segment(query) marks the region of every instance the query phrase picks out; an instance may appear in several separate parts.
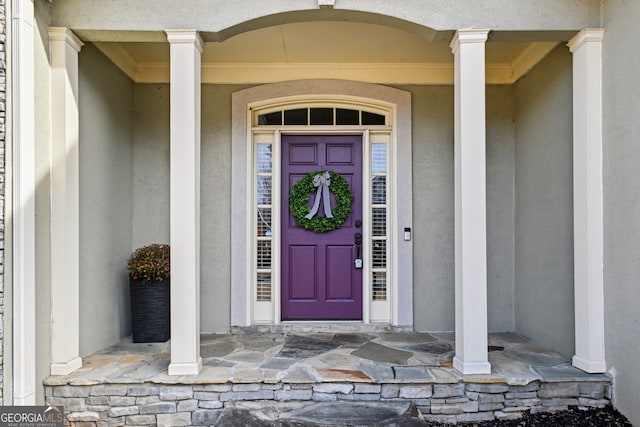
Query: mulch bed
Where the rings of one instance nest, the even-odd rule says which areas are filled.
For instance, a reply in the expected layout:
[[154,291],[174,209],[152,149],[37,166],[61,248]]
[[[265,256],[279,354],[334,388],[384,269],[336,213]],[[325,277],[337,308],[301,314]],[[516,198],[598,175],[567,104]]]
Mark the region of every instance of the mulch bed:
[[[505,427],[565,427],[572,426],[617,427],[633,427],[631,423],[621,414],[612,407],[608,407],[604,409],[583,410],[575,409],[553,413],[541,413],[532,415],[525,413],[521,419],[517,420],[490,421],[486,422],[460,425],[483,427],[492,427],[496,426]],[[428,426],[442,426],[442,424],[427,423]]]
[[[455,427],[577,427],[633,427],[631,423],[619,412],[609,406],[603,409],[582,410],[576,409],[552,413],[543,413],[532,415],[526,413],[518,420],[499,420],[476,423],[460,423]],[[326,424],[321,418],[314,422],[284,419],[270,420],[262,419],[250,409],[228,408],[221,415],[215,423],[215,427],[320,427],[335,426],[335,424]],[[449,427],[449,424],[427,422],[413,414],[404,414],[401,418],[377,424],[373,421],[370,427]],[[349,426],[354,425],[347,422],[338,426]]]

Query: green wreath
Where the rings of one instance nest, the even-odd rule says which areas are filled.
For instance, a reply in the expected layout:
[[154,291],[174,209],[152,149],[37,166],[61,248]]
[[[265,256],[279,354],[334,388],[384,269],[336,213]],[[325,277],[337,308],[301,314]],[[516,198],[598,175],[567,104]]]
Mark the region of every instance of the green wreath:
[[[352,194],[347,181],[340,175],[332,171],[313,171],[309,173],[292,187],[289,194],[289,205],[290,211],[296,221],[297,225],[305,229],[318,233],[325,233],[340,228],[350,214],[351,210]],[[329,191],[334,194],[336,201],[336,205],[331,209],[333,217],[322,217],[314,216],[310,219],[306,217],[312,211],[308,204],[311,193],[318,192],[318,188],[314,184],[314,178],[318,175],[325,174],[323,173],[328,172],[330,177]]]

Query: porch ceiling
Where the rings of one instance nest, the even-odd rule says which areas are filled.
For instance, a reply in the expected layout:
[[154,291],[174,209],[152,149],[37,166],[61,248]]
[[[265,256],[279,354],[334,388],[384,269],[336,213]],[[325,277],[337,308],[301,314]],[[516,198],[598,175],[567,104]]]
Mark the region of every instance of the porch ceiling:
[[[219,42],[206,42],[202,58],[202,83],[262,83],[309,78],[338,78],[390,84],[453,84],[453,56],[448,42],[426,40],[422,35],[393,27],[367,23],[322,21],[290,23],[262,28],[240,34]],[[97,47],[137,83],[165,83],[169,81],[169,44],[165,42],[95,42]],[[558,42],[501,42],[489,41],[486,51],[488,83],[509,84],[517,80],[556,46]]]

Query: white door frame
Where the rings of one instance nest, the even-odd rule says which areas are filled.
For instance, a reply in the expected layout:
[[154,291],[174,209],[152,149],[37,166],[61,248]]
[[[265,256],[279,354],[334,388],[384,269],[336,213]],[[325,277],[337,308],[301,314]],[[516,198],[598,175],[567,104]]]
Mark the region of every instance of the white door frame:
[[[367,189],[365,177],[368,151],[365,147],[368,145],[369,131],[360,129],[348,128],[335,129],[330,126],[310,126],[306,128],[285,126],[275,132],[274,145],[278,147],[274,152],[273,160],[274,166],[274,177],[277,173],[277,177],[273,183],[273,204],[276,214],[272,219],[272,223],[277,224],[273,248],[273,265],[275,272],[273,282],[273,304],[270,308],[270,316],[261,318],[257,310],[257,302],[253,302],[252,323],[263,323],[271,321],[276,324],[281,322],[281,269],[283,258],[281,240],[282,233],[281,228],[282,212],[281,208],[282,197],[288,197],[281,192],[282,184],[281,178],[282,174],[282,135],[310,135],[319,136],[342,135],[355,135],[361,137],[361,150],[359,154],[363,165],[361,169],[362,179],[362,212],[361,216],[363,236],[369,236],[370,232],[371,216],[366,204],[366,193]],[[361,321],[368,324],[371,320],[371,304],[369,290],[371,285],[369,264],[366,255],[369,249],[367,239],[363,237],[363,243],[360,251],[364,261],[361,284],[362,288],[362,306]],[[318,319],[322,323],[331,322],[331,320]],[[255,294],[252,290],[251,295]]]
[[[389,214],[390,220],[389,243],[392,249],[390,263],[392,270],[389,278],[390,306],[386,323],[399,326],[413,326],[413,310],[412,243],[403,239],[405,227],[412,227],[411,144],[411,98],[408,92],[388,87],[363,83],[333,80],[307,80],[264,85],[233,93],[232,130],[231,300],[231,326],[247,326],[256,323],[254,315],[253,286],[255,272],[253,252],[253,231],[254,218],[253,191],[255,179],[253,165],[253,116],[256,108],[266,108],[276,104],[309,103],[321,100],[388,111],[390,128],[388,153],[389,159],[390,189]],[[372,134],[364,127],[288,127],[272,130],[274,149],[273,188],[277,188],[279,180],[280,132],[299,133],[303,131],[317,134],[330,133],[359,133],[363,135],[363,147],[368,146],[365,140]],[[280,318],[279,295],[279,272],[275,271],[272,278],[274,292],[269,310],[274,314],[262,323],[278,323]],[[367,280],[364,280],[365,291],[363,295],[364,314],[363,323],[371,320],[371,306]],[[273,248],[279,249],[279,236],[274,232]],[[279,269],[280,258],[276,255],[272,264]],[[271,223],[278,224],[277,212]],[[364,152],[363,161],[368,157]]]

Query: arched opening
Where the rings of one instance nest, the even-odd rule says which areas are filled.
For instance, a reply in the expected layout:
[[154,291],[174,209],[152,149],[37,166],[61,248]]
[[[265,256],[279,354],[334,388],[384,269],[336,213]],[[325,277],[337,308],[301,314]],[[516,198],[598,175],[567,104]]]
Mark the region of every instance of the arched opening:
[[[288,217],[286,198],[281,182],[284,171],[282,145],[289,135],[311,135],[322,138],[340,135],[352,135],[360,139],[362,144],[354,153],[362,159],[361,179],[362,207],[362,312],[350,318],[366,323],[376,322],[402,326],[412,325],[412,243],[402,240],[401,227],[411,227],[411,197],[400,206],[398,187],[411,188],[410,94],[401,90],[356,82],[311,80],[261,86],[237,92],[233,97],[232,186],[232,314],[232,326],[245,326],[255,324],[279,324],[283,319],[281,286],[284,274],[289,275],[291,270],[283,271],[283,265],[288,265],[283,247],[282,215]],[[320,313],[318,319],[332,316]]]

